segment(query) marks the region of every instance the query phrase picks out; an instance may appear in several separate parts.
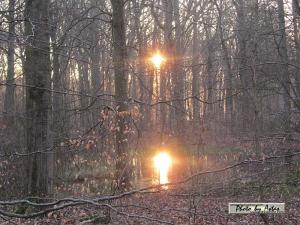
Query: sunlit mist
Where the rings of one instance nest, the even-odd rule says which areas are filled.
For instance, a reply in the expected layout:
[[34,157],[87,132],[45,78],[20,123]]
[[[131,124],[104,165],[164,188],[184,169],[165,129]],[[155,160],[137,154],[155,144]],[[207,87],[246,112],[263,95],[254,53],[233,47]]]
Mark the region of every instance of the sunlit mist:
[[152,63],[156,68],[160,68],[163,62],[167,60],[158,52],[156,54],[152,56],[150,60]]
[[172,163],[171,157],[167,154],[168,153],[163,152],[161,153],[160,153],[154,157],[154,164],[156,169],[157,169],[159,176],[159,182],[160,184],[164,184],[169,183],[168,175],[170,167]]

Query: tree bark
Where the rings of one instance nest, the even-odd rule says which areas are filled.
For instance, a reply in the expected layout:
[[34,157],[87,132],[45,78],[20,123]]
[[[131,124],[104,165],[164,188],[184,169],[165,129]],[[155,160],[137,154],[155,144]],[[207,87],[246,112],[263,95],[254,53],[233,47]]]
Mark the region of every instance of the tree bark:
[[213,100],[213,93],[214,95],[213,88],[214,81],[213,66],[213,47],[214,37],[212,37],[210,27],[206,27],[205,31],[206,33],[206,46],[207,44],[206,52],[207,56],[206,57],[206,66],[205,70],[206,74],[205,82],[206,92],[206,99],[208,103],[205,107],[204,114],[204,120],[210,130],[211,127],[212,119],[214,115],[213,109],[214,105],[212,104]]
[[[192,62],[192,95],[194,96],[193,101],[193,114],[194,128],[196,129],[200,127],[200,104],[199,100],[194,97],[196,97],[200,98],[200,64],[199,66],[200,60],[200,53],[198,45],[199,45],[199,33],[198,29],[197,24],[198,23],[194,22],[193,27],[193,45],[192,43],[193,48],[192,53],[193,57]],[[195,21],[198,21],[198,16],[195,15]]]
[[[141,13],[142,7],[137,0],[134,0],[133,3],[135,18],[134,22],[136,35],[136,39],[138,46],[138,57],[139,59],[137,65],[137,71],[138,81],[140,93],[139,92],[139,97],[142,102],[145,102],[147,93],[146,92],[146,78],[145,74],[146,72],[143,59],[144,59],[145,55],[145,50],[144,52],[145,45],[143,36],[141,30]],[[146,123],[150,120],[146,117],[147,106],[145,106],[141,105],[140,108],[142,117],[141,120],[141,124],[140,122],[142,129],[147,127]]]
[[117,120],[116,143],[117,160],[116,167],[116,172],[117,184],[118,188],[124,189],[129,186],[130,182],[130,161],[128,151],[128,142],[127,138],[126,129],[127,114],[128,106],[126,102],[128,100],[127,91],[127,79],[128,81],[126,66],[126,62],[127,54],[126,49],[125,34],[124,11],[124,0],[111,0],[113,12],[112,15],[112,28],[113,50],[113,61],[115,77],[115,99],[117,103]]
[[183,52],[182,33],[182,29],[180,21],[179,0],[174,0],[174,9],[175,31],[175,54],[174,73],[174,80],[175,84],[174,91],[174,95],[175,103],[174,101],[175,110],[176,126],[176,130],[178,134],[182,134],[183,130],[184,130],[185,118],[185,100],[184,102],[185,90],[184,84],[185,78],[185,72],[183,68]]
[[[165,102],[166,98],[167,87],[166,84],[168,74],[171,72],[170,68],[172,65],[172,61],[169,56],[173,55],[172,54],[173,40],[172,32],[173,10],[173,6],[172,1],[168,0],[163,0],[162,3],[163,3],[164,13],[164,39],[165,51],[168,58],[167,59],[166,65],[161,69],[159,73],[160,75],[160,100]],[[167,108],[166,104],[160,104],[159,108],[160,110],[160,116],[161,132],[163,132],[167,122]],[[172,108],[169,113],[171,114],[172,112]],[[168,118],[171,118],[170,114]]]
[[92,108],[93,112],[93,121],[97,121],[99,118],[101,104],[100,99],[96,96],[98,95],[103,91],[101,75],[100,64],[101,59],[100,56],[100,52],[101,52],[99,40],[100,36],[100,33],[96,24],[92,24],[92,26],[91,33],[93,46],[90,53],[91,63],[91,81],[92,95],[93,95],[95,99],[93,99],[95,102]]
[[250,118],[250,113],[249,115],[250,107],[250,98],[251,100],[250,88],[251,80],[249,72],[247,56],[247,42],[248,44],[247,35],[246,16],[245,4],[245,0],[236,0],[238,1],[233,1],[235,5],[237,13],[237,40],[238,62],[238,71],[241,83],[242,91],[241,115],[242,127],[244,131],[249,130]]
[[[80,98],[80,106],[81,110],[87,109],[88,108],[90,103],[89,100],[91,100],[83,95],[90,94],[89,74],[88,65],[86,62],[80,62],[79,64],[78,62],[79,80],[79,88],[80,92],[82,95]],[[90,113],[81,113],[80,117],[81,121],[81,127],[83,130],[88,129],[88,128],[93,125],[90,122]],[[81,57],[86,58],[87,58],[84,48],[80,52]]]
[[[296,55],[296,64],[299,65],[300,65],[300,44],[299,23],[299,19],[300,13],[298,14],[299,7],[298,4],[297,0],[294,0],[293,3],[293,19],[294,35],[294,39]],[[295,75],[295,85],[296,93],[295,93],[297,98],[296,102],[296,106],[300,111],[300,71],[298,68]]]
[[284,117],[283,126],[286,132],[289,132],[290,124],[290,113],[291,109],[290,100],[290,76],[288,66],[289,59],[288,58],[287,44],[286,35],[285,20],[285,16],[283,0],[277,0],[278,8],[279,31],[278,44],[278,53],[282,63],[282,71],[280,79],[279,77],[280,84],[282,87],[283,94],[284,108]]
[[13,125],[14,121],[14,117],[13,115],[14,111],[15,99],[14,94],[15,96],[15,89],[14,82],[15,74],[14,70],[15,50],[15,25],[14,16],[15,4],[15,0],[9,0],[9,20],[8,42],[7,61],[7,75],[6,82],[7,84],[5,93],[4,106],[4,110],[6,114],[7,125],[9,128]]
[[43,152],[47,150],[48,120],[48,113],[50,105],[50,94],[48,90],[50,86],[51,69],[50,64],[50,52],[49,7],[50,0],[27,0],[25,6],[25,32],[28,42],[25,49],[25,54],[26,58],[24,75],[28,86],[26,90],[26,118],[27,152],[29,155],[29,160],[27,165],[28,185],[28,194],[36,196],[44,196],[52,192],[49,188],[53,179],[48,175],[48,166],[54,162],[49,161],[48,153]]
[[232,76],[233,76],[230,59],[227,46],[226,41],[224,37],[223,20],[223,15],[222,10],[219,5],[218,6],[216,2],[216,6],[219,14],[218,16],[219,36],[224,59],[223,58],[224,74],[224,78],[225,98],[225,119],[226,125],[228,125],[226,128],[229,134],[231,134],[233,130],[234,125],[233,114],[233,106],[232,85]]

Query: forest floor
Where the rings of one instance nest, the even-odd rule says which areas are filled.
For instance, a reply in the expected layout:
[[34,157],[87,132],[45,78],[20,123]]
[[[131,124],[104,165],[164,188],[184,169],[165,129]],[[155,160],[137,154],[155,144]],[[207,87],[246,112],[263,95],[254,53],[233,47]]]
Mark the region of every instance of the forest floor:
[[[0,218],[0,225],[17,224],[26,224],[39,225],[50,224],[57,225],[72,224],[76,225],[91,224],[110,224],[114,225],[125,224],[136,225],[143,224],[147,225],[164,224],[189,225],[189,224],[210,225],[237,225],[250,224],[257,225],[262,224],[295,225],[299,224],[300,218],[300,196],[287,198],[278,196],[268,200],[272,202],[286,202],[286,212],[282,214],[270,215],[263,217],[257,214],[241,215],[236,215],[228,214],[228,202],[252,202],[258,200],[256,196],[245,196],[241,193],[237,195],[223,196],[222,191],[202,195],[196,191],[191,196],[184,188],[173,190],[163,190],[151,193],[138,194],[117,200],[109,203],[112,208],[109,212],[104,209],[100,209],[94,206],[87,205],[79,207],[71,207],[55,212],[51,212],[42,217],[31,219],[16,219]],[[263,221],[268,219],[268,223]]]

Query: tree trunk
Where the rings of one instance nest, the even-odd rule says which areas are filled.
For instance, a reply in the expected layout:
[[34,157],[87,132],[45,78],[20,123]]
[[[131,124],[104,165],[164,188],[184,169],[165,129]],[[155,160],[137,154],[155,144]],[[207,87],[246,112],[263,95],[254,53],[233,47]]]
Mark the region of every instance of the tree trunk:
[[113,50],[113,61],[115,77],[115,99],[117,103],[117,120],[116,143],[117,161],[116,165],[116,169],[117,187],[122,189],[128,187],[130,183],[130,160],[128,152],[128,142],[127,138],[126,129],[127,114],[128,106],[126,102],[128,100],[127,91],[127,82],[126,57],[127,59],[125,36],[124,9],[124,0],[111,0],[112,8],[113,12],[112,17],[112,28]]
[[[90,99],[84,95],[91,93],[90,92],[90,86],[88,78],[89,74],[88,68],[88,64],[85,62],[80,62],[79,64],[78,62],[79,80],[79,88],[80,92],[82,95],[80,98],[80,107],[83,112],[84,112],[85,109],[88,109],[90,103],[89,101]],[[81,127],[83,130],[88,129],[88,128],[93,125],[90,123],[90,113],[82,113],[80,114],[81,126]],[[86,58],[85,50],[81,50],[81,57]]]
[[[194,22],[193,27],[193,48],[192,53],[193,57],[192,66],[192,95],[194,96],[193,101],[193,114],[194,128],[197,130],[200,126],[200,103],[198,99],[195,99],[197,98],[195,97],[200,98],[200,64],[199,66],[200,60],[200,53],[198,45],[199,45],[198,40],[199,42],[199,33],[198,29],[197,24],[198,23]],[[195,21],[199,20],[198,19],[196,15]]]
[[[165,51],[167,55],[168,58],[166,64],[162,70],[160,70],[160,100],[165,102],[166,98],[166,94],[167,90],[166,83],[167,77],[170,72],[170,67],[172,66],[172,62],[168,56],[170,56],[172,52],[172,45],[173,41],[172,32],[173,10],[172,1],[168,0],[163,0],[162,3],[163,3],[164,13],[164,43],[166,51]],[[160,116],[161,132],[163,132],[167,122],[167,105],[165,104],[160,104],[159,108],[160,110]],[[172,114],[172,108],[171,110],[170,114],[171,112]],[[168,117],[171,118],[171,116]]]
[[175,103],[174,101],[175,110],[176,126],[176,130],[178,134],[182,134],[184,130],[185,114],[185,103],[184,99],[185,93],[184,83],[185,79],[185,72],[183,68],[184,61],[182,60],[183,58],[183,53],[182,32],[182,28],[180,22],[179,0],[174,0],[174,8],[175,30],[175,51],[174,76],[175,87],[174,88],[174,95]]
[[95,97],[91,100],[96,102],[92,106],[93,111],[93,121],[97,121],[99,118],[101,104],[100,100],[97,96],[102,92],[103,88],[101,82],[100,60],[100,48],[99,39],[100,35],[97,26],[93,25],[94,29],[91,31],[93,32],[97,32],[94,34],[92,33],[93,39],[93,47],[91,50],[91,77],[92,95]]
[[[300,45],[299,22],[299,18],[298,11],[299,7],[297,1],[294,0],[293,3],[293,19],[294,35],[294,39],[296,54],[296,64],[299,65],[300,65]],[[297,67],[297,70],[295,76],[295,85],[296,93],[295,93],[297,98],[296,102],[296,106],[300,111],[300,71]]]
[[244,131],[249,130],[250,118],[250,113],[249,115],[250,107],[250,102],[251,96],[250,92],[251,84],[251,79],[249,73],[248,63],[247,58],[247,42],[248,44],[247,35],[246,19],[245,4],[245,0],[237,0],[236,2],[234,1],[237,13],[237,40],[238,62],[238,71],[241,83],[242,90],[241,116],[242,127]]
[[50,105],[50,95],[48,90],[50,87],[50,79],[51,75],[50,58],[49,13],[49,0],[33,0],[25,2],[25,34],[28,38],[28,42],[25,49],[25,54],[26,58],[24,75],[28,86],[26,90],[26,118],[27,152],[29,155],[29,160],[27,165],[28,185],[28,194],[36,196],[44,196],[52,192],[49,188],[53,179],[49,177],[48,170],[49,165],[53,164],[53,161],[49,161],[48,153],[43,152],[47,150],[48,120],[48,113]]
[[[139,95],[140,101],[145,102],[146,100],[146,83],[145,69],[143,60],[145,56],[144,51],[145,45],[143,36],[141,30],[141,12],[142,8],[140,4],[139,4],[137,0],[134,0],[133,3],[135,18],[134,22],[136,33],[136,39],[138,46],[138,57],[139,59],[137,63],[137,76],[139,83],[139,88],[140,92]],[[142,129],[146,128],[146,124],[149,120],[148,119],[145,115],[146,115],[147,106],[141,105],[140,108],[142,117],[141,120],[141,124],[140,122]]]
[[[288,57],[287,42],[286,36],[285,19],[284,5],[283,0],[277,0],[278,8],[279,31],[278,48],[278,53],[281,60],[282,66],[281,64],[282,72],[279,77],[280,85],[282,86],[284,106],[283,111],[283,122],[282,126],[285,132],[287,137],[289,136],[290,128],[290,115],[291,111],[290,98],[290,92],[291,86],[290,81],[290,77],[288,65],[289,61]],[[292,172],[292,157],[285,157],[286,169],[286,184],[290,183],[292,179],[290,177]],[[287,154],[291,154],[291,150],[289,147]]]
[[213,112],[213,79],[213,73],[212,54],[212,40],[208,40],[208,44],[207,55],[208,53],[207,60],[207,66],[206,70],[207,80],[207,100],[209,103],[207,107],[206,118],[207,116],[209,126],[209,128],[211,123],[214,115]]
[[[51,177],[53,177],[56,172],[55,173],[56,168],[55,163],[57,158],[59,158],[60,157],[56,154],[58,153],[60,148],[60,144],[63,138],[63,131],[62,114],[63,116],[62,109],[62,100],[63,96],[59,93],[54,93],[53,91],[52,96],[52,127],[53,141],[53,145],[55,152],[54,154],[49,155],[49,158],[52,157],[53,163],[52,165],[49,165],[49,172],[51,173]],[[62,90],[62,77],[60,73],[59,52],[59,48],[57,47],[56,40],[56,27],[50,34],[51,35],[52,49],[53,53],[52,60],[53,73],[53,77],[52,81],[53,89],[60,91]]]
[[15,98],[14,99],[15,91],[14,81],[15,75],[14,68],[14,64],[15,56],[14,58],[15,50],[15,36],[15,25],[14,16],[15,4],[15,0],[9,0],[9,25],[8,42],[7,63],[7,73],[6,84],[7,82],[6,89],[4,103],[4,109],[6,117],[8,129],[9,127],[10,129],[14,122],[14,115],[13,117],[14,112]]
[[217,4],[216,6],[219,13],[218,17],[219,35],[222,50],[224,59],[223,58],[224,73],[225,103],[225,114],[226,130],[231,134],[233,130],[234,125],[233,124],[234,120],[233,119],[233,106],[232,85],[232,77],[233,75],[231,66],[230,57],[228,51],[228,50],[224,36],[223,21],[222,22],[223,16],[222,9]]
[[286,35],[285,20],[285,16],[283,0],[277,0],[278,8],[279,31],[278,42],[278,53],[282,63],[281,68],[282,66],[282,71],[281,76],[279,79],[280,83],[282,87],[283,94],[284,108],[284,117],[283,126],[286,132],[289,132],[290,122],[290,113],[291,109],[290,100],[290,78],[288,66],[289,59],[288,58],[287,44]]

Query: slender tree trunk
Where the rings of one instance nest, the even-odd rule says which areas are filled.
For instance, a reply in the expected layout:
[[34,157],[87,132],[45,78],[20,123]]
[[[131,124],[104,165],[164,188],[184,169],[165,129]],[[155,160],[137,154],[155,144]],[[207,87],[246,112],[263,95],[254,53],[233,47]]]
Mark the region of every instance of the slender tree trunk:
[[[296,61],[297,65],[300,65],[300,43],[299,24],[299,17],[300,15],[296,14],[298,13],[298,6],[297,1],[296,3],[295,0],[293,2],[293,19],[294,35],[294,39],[296,54]],[[297,103],[296,106],[300,111],[300,71],[298,68],[295,75],[295,85],[296,93],[295,93],[297,98],[296,103]]]
[[95,101],[95,102],[93,106],[93,121],[97,121],[99,118],[100,109],[101,103],[99,98],[97,98],[97,95],[99,95],[103,89],[101,82],[100,60],[100,51],[99,39],[100,35],[96,26],[93,26],[94,28],[92,32],[97,32],[94,34],[92,34],[93,38],[93,42],[94,46],[91,50],[91,77],[92,95],[95,96],[95,99],[91,99]]
[[286,132],[289,132],[290,124],[290,113],[291,109],[290,100],[290,76],[288,66],[289,59],[288,58],[287,44],[286,35],[285,20],[285,16],[283,0],[277,0],[278,6],[278,13],[279,27],[278,48],[279,57],[280,57],[282,64],[282,73],[280,78],[279,79],[282,86],[283,91],[284,111],[284,117],[283,126]]
[[[151,131],[153,128],[153,122],[152,111],[153,107],[150,106],[152,102],[153,96],[153,92],[154,92],[153,88],[154,82],[154,77],[155,73],[154,72],[151,67],[151,69],[147,71],[148,76],[147,83],[147,90],[146,103],[147,103],[145,115],[145,121],[147,121],[147,129]],[[157,25],[154,25],[153,35],[152,40],[152,46],[156,46],[157,36]]]
[[[168,0],[163,0],[164,16],[164,43],[166,51],[167,56],[171,56],[173,39],[172,35],[173,7],[172,1]],[[167,64],[160,71],[160,100],[165,102],[166,98],[166,88],[167,90],[166,83],[167,77],[170,72],[170,68],[172,63],[169,57],[168,58]],[[159,108],[160,110],[160,116],[161,132],[163,132],[167,122],[166,120],[167,118],[167,108],[166,104],[160,104]]]
[[[149,76],[148,81],[149,90],[147,96],[147,103],[150,104],[152,103],[153,95],[153,91],[154,77],[154,73],[151,71],[148,72]],[[150,130],[150,132],[153,128],[153,122],[152,111],[152,107],[149,105],[147,105],[146,111],[145,120],[148,121],[147,126],[148,130]]]
[[[195,97],[200,98],[200,67],[199,63],[200,63],[199,55],[200,53],[198,45],[199,45],[199,33],[198,29],[197,24],[198,23],[194,22],[193,27],[193,50],[192,56],[193,54],[192,69],[192,95],[194,96],[193,101],[193,114],[194,128],[196,129],[200,127],[200,103],[198,99]],[[196,17],[195,21],[199,20]]]
[[[62,140],[63,133],[62,112],[62,98],[63,96],[59,93],[52,93],[52,124],[53,142],[53,146],[56,152],[53,154],[47,156],[50,158],[51,156],[54,163],[51,165],[49,165],[49,171],[52,175],[49,177],[53,177],[56,172],[56,168],[55,163],[57,158],[60,158],[57,154],[58,151],[59,152],[60,147],[59,147]],[[59,54],[59,49],[56,44],[56,31],[55,29],[52,33],[51,31],[52,49],[53,53],[52,58],[53,75],[52,84],[54,89],[60,91],[62,90],[62,83],[60,71]]]
[[[89,107],[89,97],[88,99],[85,95],[90,93],[90,87],[88,77],[89,75],[88,64],[84,62],[80,62],[79,64],[78,62],[79,80],[79,88],[80,92],[82,95],[80,98],[80,107],[82,111],[83,112]],[[87,129],[92,125],[90,122],[90,113],[85,113],[81,113],[80,117],[81,123],[81,127],[83,130]],[[85,56],[84,50],[82,50],[81,53],[81,55]]]
[[[282,126],[285,132],[286,132],[286,136],[289,136],[290,128],[290,117],[291,109],[290,100],[291,96],[290,95],[291,84],[289,70],[288,65],[289,61],[288,56],[287,43],[285,23],[285,18],[284,5],[283,0],[277,0],[278,8],[279,31],[278,48],[279,57],[280,57],[282,65],[281,64],[282,72],[279,80],[282,87],[283,95],[284,106],[283,111],[284,109],[283,116],[283,122]],[[288,184],[291,180],[290,176],[292,172],[292,157],[285,157],[286,169],[286,183]],[[291,150],[289,147],[287,154],[291,154]]]
[[15,4],[15,0],[9,0],[9,24],[8,43],[7,64],[7,73],[6,84],[7,82],[6,89],[4,103],[4,110],[6,113],[6,119],[8,123],[7,125],[9,128],[13,125],[14,121],[14,117],[15,97],[15,86],[13,85],[15,81],[14,82],[15,74],[14,70],[15,50],[15,25],[14,16]]
[[206,37],[207,49],[206,66],[205,70],[206,74],[205,82],[206,90],[207,96],[206,94],[206,99],[208,103],[210,103],[205,106],[204,117],[206,125],[207,123],[208,128],[211,128],[211,124],[213,116],[213,103],[212,105],[213,99],[213,85],[214,81],[213,68],[213,64],[212,59],[213,55],[213,37],[212,37],[210,32],[211,32],[209,27],[207,27],[206,30]]
[[113,61],[115,77],[115,97],[117,104],[117,120],[116,143],[117,160],[116,167],[116,176],[119,188],[125,188],[129,186],[130,182],[130,162],[128,148],[128,143],[126,131],[126,122],[127,118],[126,111],[128,110],[128,106],[125,102],[128,100],[127,91],[127,82],[126,57],[127,59],[125,36],[124,9],[124,0],[111,0],[112,7],[113,11],[112,18],[112,28],[113,50]]
[[237,13],[237,35],[238,67],[242,90],[241,117],[242,127],[244,131],[249,129],[250,115],[249,113],[250,109],[250,101],[251,97],[250,90],[251,79],[250,78],[247,57],[247,31],[248,33],[246,23],[245,0],[236,0],[238,1],[233,1],[235,5]]
[[185,93],[184,83],[185,79],[185,72],[183,69],[183,53],[182,32],[182,28],[180,22],[179,0],[174,0],[174,9],[175,31],[175,54],[174,77],[175,86],[174,89],[174,99],[176,99],[174,103],[175,109],[176,127],[175,125],[177,133],[181,135],[184,129],[185,115],[185,103],[184,99]]
[[50,0],[32,0],[30,1],[26,1],[25,8],[25,34],[28,38],[28,42],[25,51],[26,58],[24,75],[28,86],[26,92],[26,118],[27,152],[30,154],[27,166],[28,184],[28,194],[32,195],[43,196],[51,192],[49,189],[52,185],[50,185],[53,179],[49,177],[48,170],[49,165],[53,163],[49,159],[48,154],[42,153],[47,150],[48,120],[48,113],[50,105],[50,96],[49,91],[45,90],[50,88],[51,67],[50,66],[50,51],[49,8]]
[[[134,22],[135,26],[136,34],[136,39],[138,46],[138,58],[139,58],[137,66],[137,75],[140,93],[139,92],[139,97],[142,102],[146,101],[146,83],[145,69],[143,60],[145,56],[144,51],[145,45],[142,33],[141,32],[141,10],[142,10],[141,6],[138,2],[137,0],[134,0],[133,3],[135,18]],[[146,124],[149,120],[145,117],[147,108],[147,106],[145,106],[141,105],[140,107],[141,113],[143,117],[141,120],[141,125],[142,129],[146,128]]]
[[233,114],[233,106],[232,85],[232,75],[233,75],[231,66],[230,57],[228,51],[228,50],[224,36],[223,21],[222,22],[223,16],[222,9],[217,5],[216,5],[219,13],[218,17],[219,35],[222,50],[224,59],[223,58],[224,73],[225,99],[225,120],[228,125],[226,128],[229,132],[231,134],[233,130],[234,125]]
[[208,40],[208,47],[207,66],[206,70],[207,76],[207,100],[209,103],[207,107],[207,111],[206,115],[209,121],[207,121],[209,125],[212,121],[211,120],[213,116],[213,103],[212,105],[213,99],[213,74],[212,53],[212,45],[211,40]]

